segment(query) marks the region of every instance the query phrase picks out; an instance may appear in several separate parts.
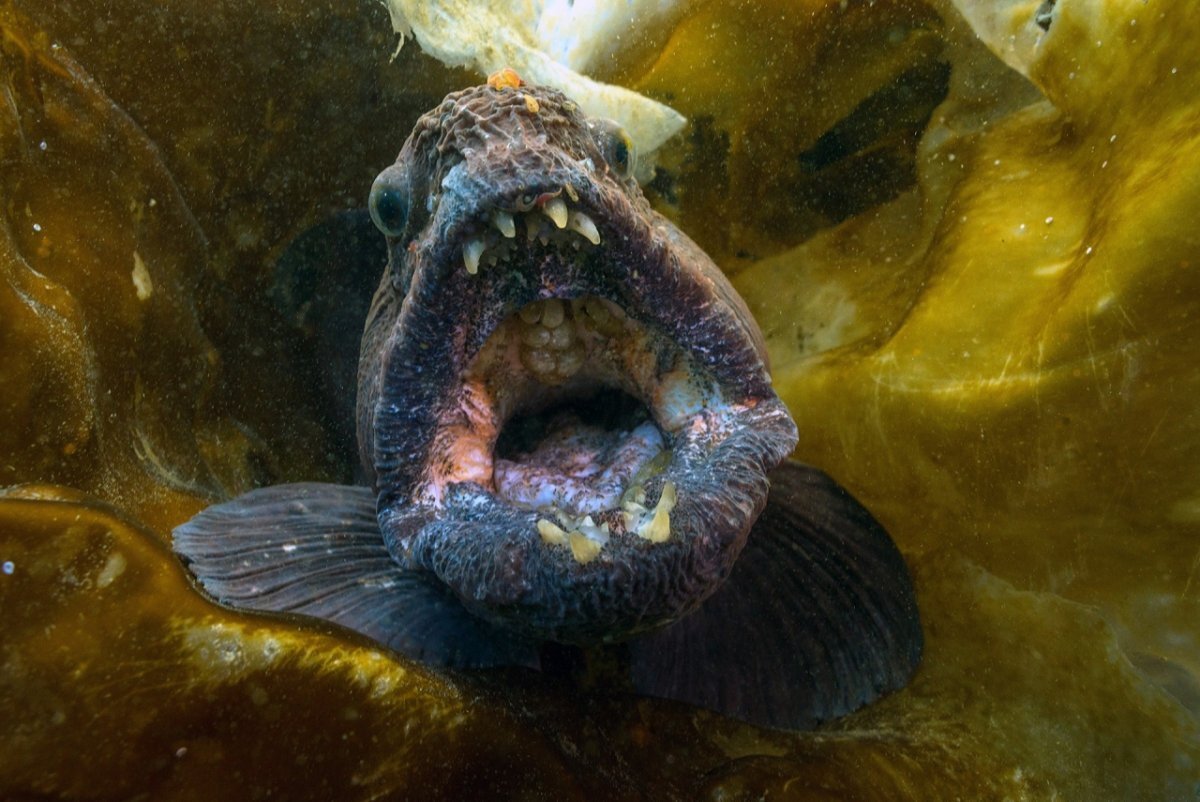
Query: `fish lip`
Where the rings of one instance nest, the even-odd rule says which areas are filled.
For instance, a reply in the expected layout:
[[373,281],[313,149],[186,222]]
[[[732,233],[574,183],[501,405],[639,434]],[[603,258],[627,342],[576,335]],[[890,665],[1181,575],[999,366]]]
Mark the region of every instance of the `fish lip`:
[[[635,206],[621,187],[589,176],[583,166],[557,167],[543,174],[498,182],[489,192],[476,191],[488,181],[453,179],[464,164],[451,170],[423,236],[392,251],[409,264],[412,276],[402,311],[392,331],[381,366],[384,376],[375,410],[374,444],[376,484],[393,504],[404,501],[419,482],[435,440],[437,411],[454,396],[463,372],[501,321],[532,300],[597,295],[616,303],[638,320],[658,327],[713,375],[731,404],[774,397],[769,374],[755,340],[734,311],[717,302],[711,277],[682,261],[671,235],[682,236],[646,204]],[[569,183],[578,199],[569,202],[570,209],[590,215],[600,232],[601,245],[608,272],[575,270],[572,265],[543,265],[540,280],[506,284],[494,269],[481,266],[477,275],[468,275],[462,263],[462,246],[469,238],[488,230],[490,210],[512,208],[520,193],[559,193]],[[412,418],[424,417],[424,426]]]
[[675,621],[695,609],[726,579],[766,501],[769,485],[767,474],[794,447],[795,426],[783,403],[777,397],[739,411],[741,425],[710,454],[677,456],[666,472],[647,483],[648,496],[656,499],[667,481],[675,482],[679,499],[672,513],[671,537],[666,543],[651,543],[632,533],[615,534],[595,561],[576,563],[567,549],[541,543],[536,527],[538,512],[514,508],[474,482],[453,485],[437,515],[425,515],[404,548],[403,561],[409,568],[431,571],[447,584],[474,615],[532,638],[582,644],[618,641]]
[[[580,643],[619,639],[672,621],[696,607],[726,578],[767,498],[767,473],[790,453],[797,440],[795,425],[772,388],[760,344],[728,300],[731,292],[708,257],[646,204],[607,177],[590,175],[585,165],[559,163],[538,174],[492,180],[461,163],[447,172],[430,216],[416,239],[392,242],[392,264],[402,266],[407,291],[377,363],[380,390],[369,411],[374,417],[372,453],[381,528],[392,554],[404,568],[433,572],[478,616],[534,637]],[[732,432],[713,454],[688,455],[676,449],[666,472],[645,485],[652,501],[668,479],[677,485],[678,503],[672,514],[671,537],[664,543],[650,543],[629,532],[614,536],[592,563],[575,563],[568,549],[542,544],[536,526],[538,513],[510,505],[486,487],[470,482],[450,482],[435,504],[418,492],[434,454],[443,413],[455,405],[465,370],[501,321],[534,299],[596,295],[620,305],[630,316],[668,336],[719,384]],[[601,259],[580,261],[552,256],[510,268],[480,266],[477,275],[468,275],[461,256],[464,243],[488,230],[491,210],[513,208],[519,192],[563,192],[568,183],[574,192],[568,207],[590,215],[601,235]]]

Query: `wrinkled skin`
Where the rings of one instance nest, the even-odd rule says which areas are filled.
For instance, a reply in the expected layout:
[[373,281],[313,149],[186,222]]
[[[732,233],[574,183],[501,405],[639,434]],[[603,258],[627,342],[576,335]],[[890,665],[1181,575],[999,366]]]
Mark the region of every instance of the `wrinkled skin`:
[[[703,252],[647,204],[623,155],[621,132],[589,120],[564,95],[544,87],[495,88],[484,86],[453,94],[419,121],[395,164],[380,176],[372,196],[377,223],[385,214],[391,260],[372,307],[362,344],[359,378],[358,427],[362,456],[379,492],[379,519],[390,549],[401,565],[434,573],[477,615],[538,637],[581,642],[622,636],[673,621],[699,604],[725,579],[768,495],[766,473],[793,449],[797,433],[770,385],[760,333],[739,297]],[[625,390],[647,406],[673,452],[668,468],[644,483],[650,509],[669,480],[678,490],[667,542],[655,544],[620,529],[618,511],[594,517],[608,520],[614,533],[594,560],[581,564],[567,548],[550,548],[537,536],[540,513],[497,496],[488,465],[474,472],[454,463],[466,440],[479,439],[487,452],[505,421],[500,412],[474,417],[462,377],[498,326],[534,301],[586,297],[604,299],[649,330],[642,348],[659,352],[658,363]],[[666,430],[659,392],[669,372],[682,369],[709,397]],[[474,276],[464,269],[464,248],[474,239],[502,248],[509,239],[490,219],[496,209],[517,216],[513,252],[496,266],[482,265]],[[556,199],[594,222],[599,246],[569,228],[560,232],[543,210]],[[543,227],[556,237],[546,245],[527,238],[521,222]],[[552,391],[532,401],[536,407],[551,404],[558,397]],[[595,350],[614,347],[601,341],[584,361],[595,362]],[[687,364],[673,362],[664,353],[686,356]]]

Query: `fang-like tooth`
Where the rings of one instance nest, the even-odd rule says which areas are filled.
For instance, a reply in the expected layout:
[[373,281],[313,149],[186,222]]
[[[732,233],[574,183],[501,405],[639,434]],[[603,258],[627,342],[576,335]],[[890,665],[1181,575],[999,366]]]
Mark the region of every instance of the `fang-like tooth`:
[[676,489],[674,483],[668,480],[664,484],[659,500],[654,509],[652,518],[638,526],[638,535],[654,543],[661,543],[667,541],[670,536],[670,513],[676,502]]
[[601,241],[600,235],[596,226],[589,216],[580,212],[574,212],[570,214],[569,224],[570,228],[580,234],[594,245],[599,245]]
[[603,545],[590,539],[577,530],[568,534],[570,548],[574,559],[581,564],[587,564],[598,556]]
[[515,222],[511,214],[502,210],[495,210],[492,215],[492,222],[505,238],[513,238],[516,234]]
[[537,528],[540,536],[543,542],[550,545],[567,545],[567,533],[561,528],[551,521],[544,519],[540,519],[537,523]]
[[542,209],[543,213],[552,220],[558,229],[562,229],[567,226],[569,214],[566,202],[561,198],[556,197],[546,202]]
[[482,239],[476,238],[468,241],[463,249],[463,257],[465,266],[468,273],[472,275],[477,274],[480,259],[485,249],[485,244]]

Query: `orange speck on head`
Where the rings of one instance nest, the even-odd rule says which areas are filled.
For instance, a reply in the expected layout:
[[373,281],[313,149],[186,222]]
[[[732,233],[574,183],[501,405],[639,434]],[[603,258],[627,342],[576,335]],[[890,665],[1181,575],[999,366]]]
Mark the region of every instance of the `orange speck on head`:
[[497,90],[509,88],[516,88],[522,86],[524,82],[512,68],[506,67],[489,76],[487,82],[490,87]]

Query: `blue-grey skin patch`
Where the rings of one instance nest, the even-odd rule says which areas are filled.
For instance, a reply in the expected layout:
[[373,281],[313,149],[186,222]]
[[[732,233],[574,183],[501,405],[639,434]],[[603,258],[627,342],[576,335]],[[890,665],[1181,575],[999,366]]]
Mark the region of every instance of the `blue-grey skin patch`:
[[[632,639],[632,677],[645,692],[699,703],[764,724],[797,726],[844,711],[904,682],[920,655],[920,629],[906,568],[885,532],[852,498],[816,470],[782,463],[797,443],[796,426],[771,386],[761,332],[722,273],[690,239],[650,208],[633,178],[633,155],[618,126],[585,117],[574,103],[553,89],[525,85],[509,88],[477,87],[453,94],[419,120],[395,163],[380,174],[370,193],[370,217],[387,238],[389,261],[368,314],[360,350],[356,423],[367,489],[310,484],[266,488],[209,509],[175,531],[175,546],[208,592],[236,606],[307,613],[340,623],[430,663],[463,666],[537,663],[539,641],[592,645]],[[753,693],[731,686],[756,682],[757,665],[770,671]],[[784,615],[773,620],[759,609],[772,604]]]

